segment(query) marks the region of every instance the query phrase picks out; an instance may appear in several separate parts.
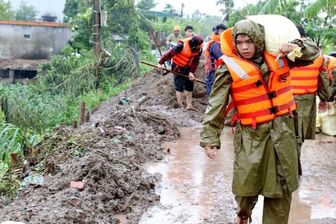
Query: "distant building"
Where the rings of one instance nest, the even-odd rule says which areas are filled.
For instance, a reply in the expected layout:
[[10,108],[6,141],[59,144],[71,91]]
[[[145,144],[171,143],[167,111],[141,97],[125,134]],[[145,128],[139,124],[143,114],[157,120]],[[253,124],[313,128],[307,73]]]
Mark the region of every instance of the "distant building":
[[39,64],[47,63],[51,56],[60,52],[71,38],[71,32],[69,27],[65,23],[47,22],[17,21],[0,20],[0,78],[9,78],[13,83],[15,78],[20,77],[34,77]]
[[0,58],[17,59],[49,59],[52,55],[60,52],[61,50],[71,38],[71,33],[70,29],[67,25],[62,23],[48,22],[15,21],[0,21]]

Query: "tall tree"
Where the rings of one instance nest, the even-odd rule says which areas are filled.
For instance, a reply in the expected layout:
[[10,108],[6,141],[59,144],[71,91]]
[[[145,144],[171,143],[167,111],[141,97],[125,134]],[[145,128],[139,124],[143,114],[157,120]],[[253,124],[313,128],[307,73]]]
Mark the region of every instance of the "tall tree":
[[63,12],[64,16],[64,22],[68,22],[70,18],[72,18],[76,16],[79,12],[79,4],[78,0],[66,0]]
[[149,10],[155,7],[156,5],[155,1],[153,0],[140,0],[136,6],[139,9],[145,10]]
[[25,2],[21,2],[20,6],[16,12],[16,16],[15,19],[17,20],[30,21],[34,21],[36,20],[38,11],[37,10],[33,5],[28,5],[27,2],[23,1]]
[[12,9],[11,5],[9,1],[0,0],[0,19],[3,20],[9,20],[14,18],[15,16],[15,14],[13,10]]
[[225,22],[229,21],[230,17],[230,15],[232,12],[234,5],[234,1],[232,0],[218,0],[216,4],[216,5],[221,6],[223,7],[219,10],[223,13],[223,21]]
[[263,6],[262,8],[259,12],[259,14],[268,14],[272,13],[275,9],[277,9],[280,4],[281,0],[267,0],[264,4],[263,2]]
[[155,0],[140,0],[136,6],[138,14],[144,18],[139,20],[141,21],[141,28],[144,28],[145,30],[149,30],[153,27],[152,26],[150,22],[151,20],[155,20],[157,18],[151,14],[150,10],[156,6],[156,3],[153,1]]
[[197,22],[201,20],[205,15],[205,14],[201,12],[201,11],[197,9],[198,10],[195,10],[192,14],[192,20]]
[[316,0],[308,6],[304,11],[304,14],[309,18],[311,18],[317,15],[318,13],[323,12],[327,13],[327,16],[335,15],[336,9],[336,0]]
[[65,6],[63,11],[65,15],[64,21],[69,23],[72,29],[72,40],[71,45],[78,50],[85,49],[91,49],[93,45],[89,42],[92,38],[92,0],[66,0]]
[[335,46],[335,41],[336,37],[335,30],[335,25],[336,17],[335,12],[336,0],[316,0],[315,2],[308,4],[302,0],[268,0],[258,14],[266,14],[271,13],[280,14],[285,16],[290,19],[297,24],[302,25],[305,29],[308,36],[314,40],[320,47],[324,47],[331,44]]
[[335,50],[336,46],[336,25],[335,27],[336,19],[336,13],[335,15],[336,7],[336,0],[317,0],[310,4],[303,12],[306,18],[304,21],[308,29],[307,30],[308,35],[313,38],[318,45],[322,47],[326,47],[330,44]]
[[140,48],[141,49],[147,45],[148,45],[146,38],[143,34],[143,31],[139,29],[140,25],[140,19],[139,15],[136,10],[134,0],[110,0],[108,1],[104,1],[103,7],[107,12],[109,16],[107,20],[108,27],[106,31],[110,33],[118,34],[123,37],[127,38],[129,44],[136,48]]
[[172,13],[173,14],[177,12],[175,8],[170,4],[166,4],[163,11],[165,12]]
[[233,26],[236,22],[245,18],[246,16],[251,15],[256,15],[261,10],[262,6],[261,1],[260,1],[256,4],[249,4],[244,7],[240,9],[233,10],[230,16],[230,18],[228,22],[227,21],[228,26]]
[[66,0],[65,5],[63,12],[65,16],[64,18],[64,22],[69,22],[69,20],[74,19],[78,14],[85,13],[88,9],[92,8],[93,3],[92,0]]
[[279,14],[291,19],[292,21],[296,23],[300,23],[300,21],[302,18],[302,8],[298,7],[305,3],[303,1],[293,0],[268,0],[267,2],[263,4],[263,8],[260,10],[258,14]]

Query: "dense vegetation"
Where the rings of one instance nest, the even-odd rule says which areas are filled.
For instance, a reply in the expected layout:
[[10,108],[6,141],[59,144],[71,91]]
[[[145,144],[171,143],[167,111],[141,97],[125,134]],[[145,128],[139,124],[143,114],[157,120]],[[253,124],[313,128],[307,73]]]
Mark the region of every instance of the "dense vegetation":
[[[42,140],[44,135],[52,132],[53,128],[61,124],[70,124],[79,119],[80,102],[86,102],[87,107],[90,112],[103,101],[127,88],[134,78],[142,72],[146,72],[146,68],[138,67],[139,53],[143,59],[154,60],[150,53],[149,42],[148,38],[144,38],[145,32],[135,28],[139,21],[138,17],[134,17],[134,26],[129,22],[127,29],[122,30],[113,24],[103,28],[103,51],[97,63],[99,68],[94,72],[94,64],[95,60],[92,49],[92,10],[90,1],[77,1],[69,0],[66,5],[64,13],[73,33],[73,37],[71,41],[59,55],[54,55],[48,64],[40,66],[36,79],[25,85],[18,84],[14,85],[0,84],[0,104],[1,108],[0,117],[0,180],[6,171],[14,167],[12,156],[18,156],[20,162],[24,162],[24,151],[32,148]],[[120,4],[126,1],[111,1],[103,5],[104,10],[112,12],[119,11],[119,21],[112,21],[125,25],[126,18],[131,9],[135,11],[134,3],[127,5]],[[9,184],[0,184],[0,194],[14,192],[8,188]],[[115,41],[110,37],[116,32],[128,38],[121,41]],[[0,2],[1,5],[10,9],[10,5]],[[99,84],[97,80],[97,74],[99,74]],[[125,12],[120,14],[120,8]],[[13,182],[6,177],[7,182]]]

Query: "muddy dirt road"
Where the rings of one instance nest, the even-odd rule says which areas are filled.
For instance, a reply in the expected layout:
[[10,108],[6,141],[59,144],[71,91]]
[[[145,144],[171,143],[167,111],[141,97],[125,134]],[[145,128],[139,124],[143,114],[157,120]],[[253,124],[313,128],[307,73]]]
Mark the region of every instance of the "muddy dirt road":
[[6,175],[7,182],[19,185],[19,190],[13,200],[0,192],[0,223],[9,220],[27,223],[59,224],[70,223],[102,223],[117,224],[124,220],[128,223],[133,224],[138,223],[141,216],[149,206],[155,204],[159,201],[159,196],[155,192],[155,185],[161,177],[148,173],[143,167],[144,163],[162,160],[166,153],[161,143],[178,139],[180,133],[176,125],[193,127],[199,125],[205,106],[204,89],[196,84],[195,95],[195,106],[201,110],[193,113],[176,107],[175,93],[171,75],[163,76],[154,72],[136,81],[130,89],[104,103],[92,113],[90,122],[83,125],[78,129],[62,126],[56,128],[52,134],[45,136],[44,141],[32,149],[26,151],[24,164]]
[[[223,136],[225,145],[216,160],[209,160],[199,146],[199,133],[202,118],[206,105],[204,86],[196,84],[194,94],[194,105],[199,111],[189,111],[176,107],[175,93],[171,75],[163,76],[153,72],[141,78],[128,90],[104,103],[91,115],[91,121],[76,129],[60,127],[27,155],[26,165],[22,167],[20,175],[27,181],[26,185],[21,186],[16,198],[12,201],[5,197],[0,197],[0,222],[11,220],[27,223],[60,224],[68,223],[151,224],[229,224],[235,212],[234,198],[231,192],[232,166],[232,133],[230,128],[225,129]],[[334,162],[336,158],[336,138],[318,135],[317,140],[304,144],[303,163],[304,175],[301,179],[301,187],[294,195],[290,224],[327,224],[336,223],[336,197],[335,193],[336,166]],[[253,217],[254,223],[259,224],[262,204],[260,199]],[[202,80],[203,69],[201,65],[195,75]],[[127,104],[120,103],[120,99],[126,99]],[[139,99],[147,98],[140,106]]]
[[[206,157],[203,151],[199,146],[199,130],[186,128],[181,130],[182,136],[177,142],[166,143],[162,146],[170,150],[171,154],[167,156],[166,161],[155,164],[147,164],[146,169],[151,173],[162,173],[162,180],[156,190],[161,197],[160,204],[151,208],[142,217],[140,224],[211,224],[218,223],[229,224],[235,214],[234,208],[235,204],[231,190],[233,150],[232,139],[233,135],[230,128],[225,128],[222,137],[223,146],[216,160],[211,160]],[[294,194],[289,223],[294,224],[329,224],[336,223],[336,186],[335,182],[336,176],[336,167],[334,162],[336,158],[336,138],[319,134],[316,140],[305,142],[302,155],[304,175],[300,178],[300,188]],[[262,197],[260,197],[253,214],[253,223],[261,223],[262,218]]]

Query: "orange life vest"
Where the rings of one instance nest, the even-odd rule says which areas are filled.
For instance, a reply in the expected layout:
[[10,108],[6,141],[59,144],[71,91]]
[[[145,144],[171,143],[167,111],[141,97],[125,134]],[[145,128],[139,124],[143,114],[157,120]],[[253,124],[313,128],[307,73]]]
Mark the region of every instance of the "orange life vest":
[[315,59],[313,63],[307,66],[297,67],[293,68],[290,70],[290,74],[292,89],[294,95],[301,95],[311,93],[316,93],[318,88],[318,79],[321,67],[322,67],[323,63],[323,57],[321,54],[321,56],[316,59]]
[[290,84],[289,75],[289,68],[287,59],[281,57],[276,63],[275,59],[275,55],[264,51],[264,59],[268,66],[271,73],[267,85],[263,78],[260,69],[253,63],[237,55],[233,46],[232,33],[232,27],[221,34],[221,47],[224,54],[220,59],[225,63],[233,80],[231,87],[231,92],[233,101],[237,109],[238,117],[242,125],[251,125],[255,129],[257,124],[267,122],[273,120],[277,117],[291,112],[296,109],[296,107]]
[[211,45],[215,42],[220,43],[220,39],[218,35],[213,34],[212,36],[212,40],[209,41],[206,48],[204,53],[205,63],[205,74],[208,74],[210,71],[215,70],[216,70],[218,66],[217,63],[217,59],[211,56],[210,51]]
[[328,75],[331,80],[333,79],[332,72],[334,70],[336,70],[336,58],[332,56],[327,56],[327,67]]
[[191,64],[193,58],[197,56],[200,52],[201,51],[191,51],[190,45],[189,42],[191,39],[192,38],[189,38],[185,39],[180,41],[178,41],[183,43],[183,50],[179,53],[173,57],[173,63],[181,67],[189,67]]

